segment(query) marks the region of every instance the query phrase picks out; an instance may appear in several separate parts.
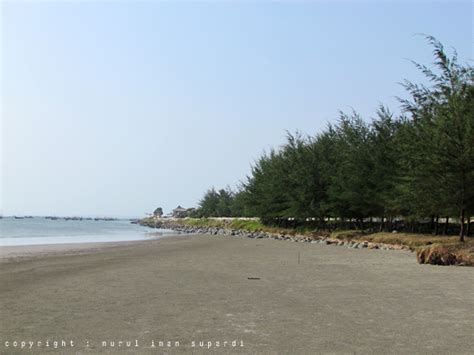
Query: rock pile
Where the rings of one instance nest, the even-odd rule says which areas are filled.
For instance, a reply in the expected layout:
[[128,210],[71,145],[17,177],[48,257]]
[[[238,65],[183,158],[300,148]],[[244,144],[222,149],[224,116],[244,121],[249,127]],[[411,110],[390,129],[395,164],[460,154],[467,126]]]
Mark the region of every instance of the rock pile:
[[204,234],[230,236],[240,236],[255,239],[260,239],[267,238],[277,240],[285,240],[295,242],[301,242],[319,244],[338,246],[343,246],[348,248],[361,249],[399,250],[410,250],[409,247],[402,245],[396,245],[363,241],[343,240],[329,237],[326,235],[319,235],[313,232],[311,235],[274,233],[262,231],[251,231],[209,226],[195,226],[178,223],[174,221],[151,221],[140,221],[139,223],[148,227],[170,229],[181,233],[192,234]]

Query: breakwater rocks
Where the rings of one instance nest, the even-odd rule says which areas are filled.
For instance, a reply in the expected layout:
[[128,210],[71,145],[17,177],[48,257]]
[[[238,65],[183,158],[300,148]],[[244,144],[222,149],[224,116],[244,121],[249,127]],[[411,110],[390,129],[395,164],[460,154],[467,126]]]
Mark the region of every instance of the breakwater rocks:
[[263,239],[265,238],[277,240],[284,240],[294,242],[298,242],[341,246],[357,249],[403,250],[412,251],[408,246],[400,245],[396,245],[357,240],[347,240],[329,237],[327,233],[321,232],[321,234],[314,232],[310,234],[293,234],[277,233],[262,231],[250,231],[239,229],[234,229],[221,227],[207,226],[196,226],[184,224],[174,221],[166,221],[145,219],[138,222],[140,224],[148,227],[170,229],[181,233],[190,234],[204,234],[230,236],[241,236],[254,239]]

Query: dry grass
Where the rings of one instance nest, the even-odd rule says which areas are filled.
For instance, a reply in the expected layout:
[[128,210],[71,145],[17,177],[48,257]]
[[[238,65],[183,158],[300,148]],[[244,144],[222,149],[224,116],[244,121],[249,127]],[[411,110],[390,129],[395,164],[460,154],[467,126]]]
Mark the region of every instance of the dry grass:
[[381,232],[370,234],[365,234],[361,232],[353,231],[344,231],[340,232],[334,232],[331,236],[338,239],[350,240],[365,241],[376,243],[392,244],[397,245],[404,245],[409,247],[414,250],[418,247],[436,244],[448,244],[457,243],[459,238],[456,236],[435,236],[427,234],[396,233]]
[[455,265],[474,266],[474,240],[469,240],[464,243],[455,243],[435,244],[428,246],[418,248],[416,252],[418,262],[421,264],[446,265]]
[[437,236],[422,234],[398,233],[388,233],[384,232],[371,234],[365,234],[355,231],[332,232],[331,237],[342,240],[364,241],[394,245],[402,245],[407,246],[412,250],[416,252],[418,262],[422,264],[445,265],[455,265],[474,266],[474,238],[470,237],[466,237],[466,241],[461,243],[458,236]]

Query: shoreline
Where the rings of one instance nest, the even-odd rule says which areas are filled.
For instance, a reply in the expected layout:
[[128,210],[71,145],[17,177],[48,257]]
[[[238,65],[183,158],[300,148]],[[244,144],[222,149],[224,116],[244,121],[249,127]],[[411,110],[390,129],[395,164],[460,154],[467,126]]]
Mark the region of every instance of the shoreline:
[[167,238],[180,236],[180,233],[172,234],[161,234],[160,234],[150,238],[135,240],[96,242],[63,243],[40,244],[18,245],[0,246],[0,262],[8,261],[12,259],[30,257],[39,257],[57,255],[64,255],[68,253],[78,254],[79,253],[87,253],[96,252],[108,248],[119,247],[154,241]]

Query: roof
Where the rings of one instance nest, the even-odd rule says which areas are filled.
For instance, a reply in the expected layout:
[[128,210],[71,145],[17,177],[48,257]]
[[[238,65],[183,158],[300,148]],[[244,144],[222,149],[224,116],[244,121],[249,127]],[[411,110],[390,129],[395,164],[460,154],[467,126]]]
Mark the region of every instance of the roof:
[[180,206],[179,206],[172,211],[183,211],[183,212],[188,210]]

